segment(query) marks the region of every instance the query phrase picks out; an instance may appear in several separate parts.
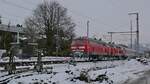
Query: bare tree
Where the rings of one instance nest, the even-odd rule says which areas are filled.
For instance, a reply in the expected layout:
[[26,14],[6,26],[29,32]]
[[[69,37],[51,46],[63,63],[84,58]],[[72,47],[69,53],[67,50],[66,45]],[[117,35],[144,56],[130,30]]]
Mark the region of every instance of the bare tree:
[[[45,2],[41,4],[39,4],[37,8],[34,11],[33,15],[25,20],[26,29],[25,31],[28,37],[31,39],[35,41],[40,35],[41,34],[46,36],[46,41],[45,46],[49,54],[51,54],[56,50],[56,46],[57,44],[56,40],[58,40],[58,42],[61,46],[58,47],[62,50],[64,50],[67,49],[69,44],[66,45],[65,43],[71,43],[71,41],[75,35],[74,32],[75,23],[73,23],[71,17],[70,18],[67,14],[67,9],[62,6],[56,1],[53,1],[49,2]],[[57,34],[57,39],[56,37]],[[59,36],[59,40],[58,38]]]

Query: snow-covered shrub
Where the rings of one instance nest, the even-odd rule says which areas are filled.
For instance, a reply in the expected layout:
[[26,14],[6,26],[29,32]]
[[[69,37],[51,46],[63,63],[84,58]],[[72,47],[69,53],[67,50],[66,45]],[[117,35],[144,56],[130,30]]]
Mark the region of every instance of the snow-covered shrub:
[[18,82],[18,84],[25,84],[22,82]]
[[79,77],[77,77],[75,78],[81,80],[79,81],[84,81],[89,83],[90,81],[90,77],[88,73],[88,71],[84,70],[85,71],[81,71]]
[[32,84],[42,84],[39,82],[35,82]]
[[103,74],[98,75],[95,79],[91,79],[91,82],[97,82],[98,80],[99,83],[106,82],[108,84],[113,84],[113,81],[109,79],[109,77],[105,74],[108,72],[106,72]]

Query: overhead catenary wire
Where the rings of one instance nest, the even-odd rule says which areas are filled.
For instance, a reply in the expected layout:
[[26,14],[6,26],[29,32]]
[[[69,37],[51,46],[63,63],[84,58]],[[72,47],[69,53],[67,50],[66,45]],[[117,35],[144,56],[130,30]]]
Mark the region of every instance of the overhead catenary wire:
[[7,12],[4,10],[2,10],[2,12],[9,16],[12,16],[16,18],[20,18],[20,19],[24,17],[20,16],[18,16],[18,15]]
[[[7,5],[12,6],[17,8],[22,9],[26,11],[32,12],[33,10],[29,8],[25,7],[21,5],[19,5],[15,3],[11,2],[7,0],[0,0],[0,2],[1,2]],[[5,11],[6,10],[2,10],[5,14],[9,16],[11,18],[5,17],[7,16],[2,16],[3,19],[7,19],[8,21],[12,21],[12,20],[20,22],[19,21],[19,19],[23,19],[24,17],[19,16]]]
[[[86,15],[80,12],[73,10],[69,9],[68,11],[70,11],[72,13],[77,14],[75,15],[80,16],[89,20],[97,23],[105,26],[106,27],[113,28],[117,28],[119,27],[115,27],[111,25],[107,24],[99,19],[98,18],[94,18]],[[7,0],[1,0],[1,2],[6,3],[4,4],[15,6],[15,7],[23,9],[28,11],[33,12],[33,9],[28,8],[17,4],[9,1]],[[25,1],[23,2],[30,3],[31,2],[32,3],[34,2],[29,1]],[[42,1],[45,2],[45,0]]]
[[[77,15],[77,16],[80,16],[89,20],[98,23],[98,24],[101,24],[107,27],[109,27],[109,28],[120,28],[122,25],[118,27],[114,27],[114,26],[107,24],[99,19],[98,18],[91,17],[84,14],[80,12],[74,10],[68,9],[69,12],[70,12]],[[43,3],[46,3],[46,0],[42,0]],[[30,2],[33,3],[33,2],[30,1],[27,1],[27,3],[30,3]],[[26,2],[26,1],[25,1]],[[126,24],[125,24],[126,25]],[[123,25],[124,26],[124,25]]]
[[30,1],[26,0],[21,0],[21,1],[32,5],[34,5],[32,4],[37,5],[36,3],[31,2],[31,0]]
[[28,11],[32,11],[32,9],[22,6],[12,2],[5,0],[1,0],[1,2],[6,3],[4,4],[15,6],[15,7],[23,9]]
[[[11,22],[9,21],[13,22],[11,21],[16,22],[17,21],[18,23],[20,18],[21,20],[23,17],[17,15],[7,12],[4,10],[1,11],[6,15],[10,17],[7,17],[2,14],[1,13],[1,18],[5,20],[7,22]],[[20,24],[21,24],[21,23],[20,22]]]

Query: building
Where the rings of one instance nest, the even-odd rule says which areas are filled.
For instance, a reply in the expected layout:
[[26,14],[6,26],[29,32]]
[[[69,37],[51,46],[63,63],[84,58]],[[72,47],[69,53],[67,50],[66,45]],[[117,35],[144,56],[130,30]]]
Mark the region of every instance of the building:
[[0,49],[8,49],[10,47],[10,43],[13,42],[17,42],[17,37],[19,37],[19,35],[23,35],[23,27],[20,25],[13,25],[7,24],[9,25],[1,24],[0,25]]

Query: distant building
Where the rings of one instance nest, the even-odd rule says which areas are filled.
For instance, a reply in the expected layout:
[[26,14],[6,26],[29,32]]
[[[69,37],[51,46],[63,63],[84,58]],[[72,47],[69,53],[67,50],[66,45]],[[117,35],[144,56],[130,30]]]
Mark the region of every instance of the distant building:
[[10,25],[0,24],[0,31],[8,32],[15,33],[20,32],[18,33],[23,33],[23,26],[22,28],[19,24],[18,26],[16,25]]
[[6,49],[6,44],[8,44],[10,42],[17,42],[17,33],[20,33],[18,34],[23,35],[24,31],[23,33],[23,27],[22,27],[19,25],[14,26],[16,25],[10,25],[0,24],[0,49]]

